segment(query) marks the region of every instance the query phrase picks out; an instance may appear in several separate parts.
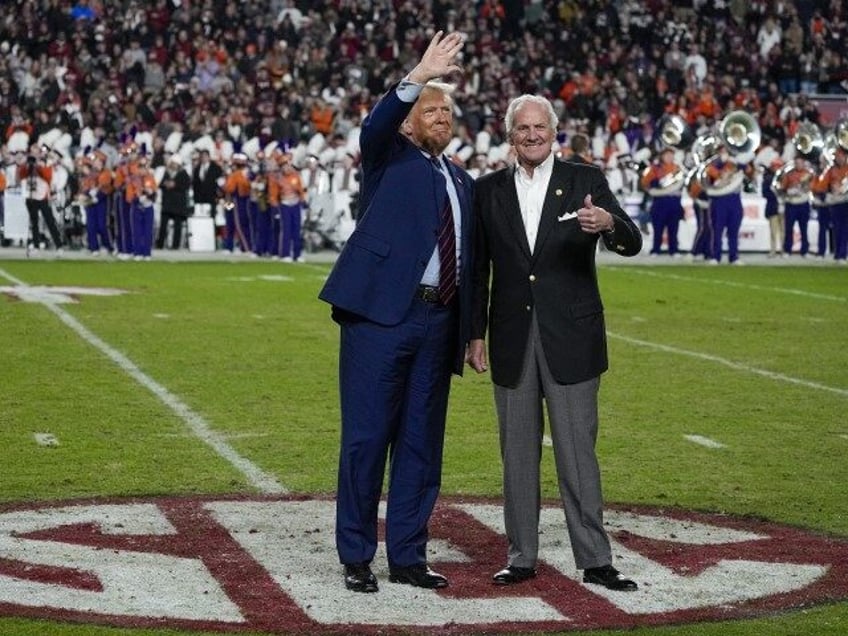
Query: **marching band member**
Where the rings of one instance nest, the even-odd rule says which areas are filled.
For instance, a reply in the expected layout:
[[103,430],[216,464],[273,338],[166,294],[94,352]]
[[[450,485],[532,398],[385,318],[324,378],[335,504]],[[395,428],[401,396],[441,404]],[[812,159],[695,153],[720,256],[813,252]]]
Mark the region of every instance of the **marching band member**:
[[821,179],[816,185],[819,191],[826,193],[825,201],[830,207],[835,243],[834,257],[837,262],[845,265],[848,258],[848,150],[839,145],[835,150],[833,164],[826,170]]
[[828,238],[830,235],[831,251],[835,253],[835,246],[833,234],[831,206],[828,201],[827,192],[828,188],[824,181],[825,175],[829,166],[823,156],[819,158],[822,164],[821,169],[814,177],[810,185],[812,196],[812,206],[818,223],[817,254],[818,258],[824,258],[827,251]]
[[242,153],[238,152],[232,155],[232,168],[226,179],[223,190],[227,199],[224,212],[225,216],[226,234],[223,240],[223,248],[232,254],[234,247],[234,242],[237,238],[242,253],[251,253],[252,231],[249,212],[251,185],[247,163],[247,156]]
[[274,153],[276,168],[268,183],[268,198],[275,213],[273,231],[277,241],[273,254],[282,258],[285,262],[290,263],[295,260],[302,262],[301,252],[303,248],[303,241],[300,234],[301,222],[301,209],[306,200],[306,192],[303,188],[303,184],[297,171],[291,163],[291,154],[277,149]]
[[726,146],[721,146],[718,152],[718,157],[707,166],[705,172],[707,183],[706,190],[710,200],[710,211],[713,233],[712,257],[710,264],[721,263],[723,238],[726,231],[728,246],[728,259],[731,264],[742,264],[738,255],[738,239],[743,217],[743,209],[741,195],[745,180],[753,177],[754,170],[751,163],[736,164]]
[[108,227],[108,212],[109,200],[114,190],[112,172],[106,166],[106,156],[102,151],[96,150],[82,160],[83,174],[80,183],[80,193],[85,206],[86,216],[87,246],[92,255],[99,255],[101,248],[108,252],[112,252],[112,244]]
[[306,193],[300,176],[292,164],[290,154],[283,154],[281,161],[281,174],[277,182],[280,188],[279,197],[280,224],[279,247],[278,252],[284,262],[305,262],[302,253],[303,243],[301,234],[302,220],[302,211],[306,203]]
[[641,176],[640,185],[651,197],[650,217],[653,233],[653,243],[650,254],[659,255],[662,250],[663,232],[667,235],[668,254],[673,257],[678,256],[678,239],[679,223],[683,216],[681,197],[684,184],[684,171],[675,161],[674,148],[667,147],[661,150],[658,161],[649,166]]
[[694,259],[701,256],[707,261],[712,260],[713,233],[709,198],[703,186],[697,176],[697,166],[687,174],[687,191],[693,203],[693,211],[696,222],[696,231],[691,248],[690,259]]
[[250,175],[251,188],[250,193],[250,208],[254,231],[254,255],[259,256],[273,255],[274,249],[272,235],[272,213],[269,197],[269,184],[272,161],[260,150],[256,155],[256,159]]
[[134,170],[130,175],[126,184],[125,197],[130,214],[133,242],[133,253],[136,260],[150,260],[153,240],[154,212],[153,205],[156,195],[157,185],[154,173],[150,168],[146,152],[143,147]]
[[811,183],[815,175],[802,155],[796,155],[793,160],[793,167],[780,176],[777,191],[779,198],[783,198],[785,205],[785,232],[783,248],[787,255],[791,254],[794,241],[794,227],[797,222],[801,240],[800,255],[805,258],[809,250],[809,243],[807,230],[811,209]]
[[39,212],[47,227],[58,254],[63,251],[63,243],[56,222],[50,202],[51,192],[51,184],[53,177],[53,169],[44,161],[43,152],[38,146],[32,146],[29,153],[23,163],[18,166],[18,181],[22,184],[25,200],[25,204],[29,215],[32,244],[32,249],[39,249],[44,240],[39,228]]
[[116,245],[119,259],[128,259],[133,252],[132,220],[127,190],[130,179],[138,170],[138,158],[137,147],[134,141],[130,140],[121,147],[118,164],[115,169],[113,178],[116,234]]

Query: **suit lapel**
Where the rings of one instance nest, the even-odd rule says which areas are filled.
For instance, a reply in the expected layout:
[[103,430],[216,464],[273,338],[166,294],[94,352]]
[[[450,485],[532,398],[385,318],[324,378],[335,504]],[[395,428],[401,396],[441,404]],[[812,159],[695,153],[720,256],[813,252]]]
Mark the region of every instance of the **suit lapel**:
[[562,209],[566,200],[571,199],[570,195],[573,191],[573,176],[567,165],[563,162],[555,159],[550,180],[543,205],[538,233],[533,253],[536,257],[541,251],[545,241],[557,221],[557,217],[563,213]]
[[531,255],[516,189],[514,177],[514,168],[505,168],[501,174],[495,196],[495,209],[498,210],[515,236],[518,243],[527,259],[531,260]]

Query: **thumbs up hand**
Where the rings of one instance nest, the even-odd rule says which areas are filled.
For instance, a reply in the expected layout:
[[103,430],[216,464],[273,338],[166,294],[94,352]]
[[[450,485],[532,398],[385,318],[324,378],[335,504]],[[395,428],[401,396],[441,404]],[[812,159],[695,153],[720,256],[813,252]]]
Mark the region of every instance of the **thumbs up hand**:
[[577,210],[577,217],[579,225],[584,232],[591,233],[598,233],[604,231],[609,231],[614,229],[614,220],[611,214],[593,203],[591,194],[587,194],[583,202],[583,206]]

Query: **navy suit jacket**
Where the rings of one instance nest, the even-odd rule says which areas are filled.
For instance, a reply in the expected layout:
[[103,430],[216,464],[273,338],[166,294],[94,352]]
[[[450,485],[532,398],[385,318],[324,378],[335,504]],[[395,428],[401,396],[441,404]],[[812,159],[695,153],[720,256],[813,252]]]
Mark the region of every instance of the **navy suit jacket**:
[[[407,314],[414,300],[424,272],[437,243],[440,212],[447,197],[445,179],[418,147],[398,131],[413,105],[400,100],[393,85],[380,100],[363,122],[360,138],[363,177],[360,204],[361,213],[356,228],[345,245],[319,297],[337,308],[382,325],[391,326],[399,324]],[[447,161],[459,200],[461,221],[461,258],[458,296],[460,318],[454,372],[461,375],[470,330],[473,218],[472,211],[473,179],[463,170]]]

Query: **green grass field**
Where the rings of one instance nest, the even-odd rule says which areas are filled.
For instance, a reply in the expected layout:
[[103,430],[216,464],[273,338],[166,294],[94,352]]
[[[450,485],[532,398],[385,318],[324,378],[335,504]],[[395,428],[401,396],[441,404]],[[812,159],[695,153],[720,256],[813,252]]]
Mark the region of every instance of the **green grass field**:
[[[329,264],[288,265],[270,262],[149,262],[0,260],[0,287],[14,284],[119,288],[130,292],[119,296],[84,295],[78,304],[61,304],[57,314],[41,303],[0,296],[0,446],[0,503],[159,495],[259,493],[247,477],[191,432],[181,417],[60,318],[64,313],[185,404],[244,457],[293,493],[333,493],[338,441],[336,366],[338,331],[317,295]],[[620,263],[598,267],[607,316],[611,368],[602,381],[599,452],[607,501],[746,515],[844,537],[848,536],[848,269],[835,267],[654,267]],[[453,384],[443,475],[443,493],[497,497],[500,493],[500,465],[489,377],[469,373]],[[632,633],[665,635],[840,634],[848,633],[848,602],[743,621],[641,629]],[[47,621],[0,618],[0,634],[53,635],[175,634],[184,632],[101,628]],[[551,449],[544,449],[544,496],[557,497]],[[685,435],[700,435],[725,445],[717,450],[692,443]],[[35,443],[34,433],[50,433],[60,442],[55,447]]]

